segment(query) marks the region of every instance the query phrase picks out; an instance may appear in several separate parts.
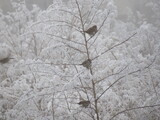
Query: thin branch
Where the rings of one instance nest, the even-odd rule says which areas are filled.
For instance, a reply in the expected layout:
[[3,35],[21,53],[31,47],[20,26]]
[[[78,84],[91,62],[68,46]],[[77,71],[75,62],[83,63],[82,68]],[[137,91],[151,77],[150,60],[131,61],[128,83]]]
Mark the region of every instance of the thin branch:
[[35,27],[34,26],[42,23],[45,24],[48,22],[52,23],[53,22],[58,22],[68,24],[69,27],[74,27],[75,30],[79,31],[79,29],[77,29],[77,26],[70,23],[71,22],[61,20],[60,22],[60,20],[48,19],[47,20],[39,21],[34,23],[27,28]]
[[123,44],[128,41],[134,36],[138,33],[135,33],[128,38],[122,42],[115,45],[103,52],[99,55],[93,58],[92,60],[96,59],[102,55],[115,48]]
[[72,28],[74,28],[74,30],[78,31],[78,32],[82,33],[82,31],[76,28],[75,27],[75,25],[71,25],[65,24],[67,25],[56,25],[61,27],[66,26]]
[[28,66],[29,70],[30,70],[33,77],[35,81],[34,80],[35,84],[37,81],[36,77],[29,65]]
[[55,63],[51,63],[47,62],[49,63],[29,63],[24,65],[27,65],[40,64],[42,65],[43,64],[55,65],[59,66],[57,65],[83,65],[81,64],[76,64],[72,63],[74,64],[61,63],[53,64]]
[[85,14],[88,14],[86,18],[86,21],[84,22],[84,26],[87,22],[87,20],[91,13],[91,9],[88,13]]
[[[89,48],[92,46],[93,46],[93,45],[96,41],[100,33],[99,31],[98,33],[95,39],[94,39],[92,43],[90,43]],[[92,38],[95,36],[91,37],[88,39],[88,41]]]
[[[79,4],[77,0],[75,0],[76,3],[78,8],[79,14],[81,20],[81,24],[84,38],[86,50],[87,52],[87,56],[89,60],[90,58],[89,54],[88,43],[86,37],[85,31],[84,24],[83,20],[82,15]],[[92,78],[92,85],[93,89],[92,87],[94,96],[94,100],[95,106],[94,104],[95,108],[96,119],[99,120],[99,115],[97,103],[96,96],[97,98],[96,93],[95,84],[93,80]],[[92,76],[93,72],[92,74],[92,68],[90,67],[89,69]]]
[[66,95],[64,91],[65,100],[66,100],[67,107],[69,111],[70,113],[71,111],[70,106]]
[[[126,77],[126,75],[125,75],[123,76],[122,76],[119,78],[114,82],[100,94],[97,98],[97,100],[101,98],[106,92],[107,91],[112,87],[113,87],[113,85],[120,81],[122,78]],[[156,58],[156,56],[152,62],[150,62],[152,63],[142,69],[140,69],[133,71],[127,74],[130,75],[131,75],[135,73],[139,72],[148,68],[152,65]]]
[[69,39],[56,35],[50,34],[51,33],[46,33],[39,31],[35,31],[37,32],[33,32],[24,34],[22,35],[33,34],[43,34],[53,37],[53,36],[61,39],[66,40],[70,42],[76,43],[77,44],[81,45],[85,46],[83,45],[85,44],[74,41],[72,41]]
[[127,65],[122,69],[116,73],[111,74],[95,82],[96,83],[98,83],[104,80],[109,77],[110,77],[114,75],[118,75],[119,74],[126,69],[129,65],[130,64]]
[[[12,47],[14,50],[17,56],[18,55],[18,51],[16,50],[16,47],[15,48],[16,44],[15,45],[14,39],[8,30],[8,29],[5,30],[7,31],[8,34],[8,37],[6,35],[3,36],[6,37],[6,38],[8,41],[12,45]],[[9,36],[10,40],[8,39]],[[3,35],[3,34],[2,35]],[[11,41],[10,41],[11,40]]]
[[111,120],[120,114],[134,110],[148,108],[156,107],[160,106],[160,104],[156,104],[156,105],[142,106],[140,107],[130,108],[119,112],[109,119],[110,120]]
[[54,103],[54,97],[53,95],[52,102],[52,116],[53,120],[55,120],[55,116]]
[[98,30],[98,31],[102,28],[108,17],[110,13],[110,10],[109,10],[107,15],[103,21],[101,25]]
[[[89,102],[89,96],[86,88],[85,88],[81,78],[79,76],[78,78],[81,84],[83,89],[84,89],[84,92],[86,95]],[[79,73],[77,68],[74,64],[74,66],[76,70],[77,74]]]
[[[51,20],[53,19],[45,21],[46,22],[47,22],[51,21],[52,23],[52,21],[61,23],[65,23],[67,25],[56,25],[59,26],[67,26],[71,28],[73,28],[77,31],[80,32],[82,31],[78,29],[80,28],[75,25],[67,21],[64,21],[60,20],[62,21],[58,20]],[[55,26],[51,26],[48,28],[50,28]]]
[[151,80],[155,94],[156,94],[157,99],[159,98],[158,95],[158,91],[157,93],[156,87],[154,83],[153,76],[151,73],[151,70],[149,68],[149,75],[150,73]]
[[80,20],[81,19],[77,16],[73,14],[73,12],[61,9],[58,11],[61,11],[69,13],[75,17]]
[[[92,17],[89,24],[90,25],[94,19],[98,11],[99,10],[97,10]],[[101,1],[100,5],[96,8],[99,9],[100,9],[102,4],[104,1],[105,0]],[[92,7],[88,15],[87,20],[88,18],[91,13],[93,7]],[[88,21],[85,21],[84,24],[85,26],[85,23]]]
[[[100,30],[103,26],[108,17],[110,13],[110,11],[109,11],[106,17],[103,21],[101,25],[100,26],[97,31],[100,31]],[[95,42],[98,37],[98,35],[101,33],[99,32],[99,33],[96,38],[95,38],[93,43],[92,44]],[[91,37],[86,41],[88,41],[94,36]],[[96,34],[94,34],[95,37]]]
[[68,44],[64,42],[61,42],[70,48],[75,50],[81,53],[85,53],[85,52],[79,49]]
[[[95,17],[97,12],[95,12],[90,21],[89,26],[91,24],[94,19],[94,17]],[[91,13],[92,9],[91,9],[89,14],[87,18],[88,18]],[[83,24],[85,25],[85,24],[87,21]],[[92,8],[93,8],[93,7],[92,6]]]
[[89,60],[90,58],[89,56],[88,45],[85,33],[84,30],[85,32],[84,24],[81,12],[79,4],[77,0],[75,0],[77,5],[80,18],[81,22],[82,29],[85,42],[86,52],[87,50],[87,56]]

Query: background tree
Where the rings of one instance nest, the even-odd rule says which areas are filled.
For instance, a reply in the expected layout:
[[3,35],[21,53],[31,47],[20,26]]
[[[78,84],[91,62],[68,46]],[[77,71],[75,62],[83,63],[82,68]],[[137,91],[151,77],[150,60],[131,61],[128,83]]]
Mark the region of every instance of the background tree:
[[[0,109],[2,113],[1,119],[15,119],[19,120],[24,119],[48,119],[59,120],[63,119],[76,120],[100,120],[113,119],[126,120],[131,119],[135,120],[140,119],[159,119],[159,66],[159,62],[157,58],[159,53],[159,35],[155,26],[146,22],[138,27],[133,22],[123,22],[117,19],[118,12],[113,0],[102,1],[94,0],[71,0],[65,3],[58,0],[54,0],[53,4],[45,11],[40,11],[35,5],[33,10],[29,11],[25,6],[24,2],[20,3],[13,3],[16,12],[5,15],[1,14],[1,42],[10,46],[11,54],[14,59],[8,63],[0,66],[5,72],[0,84]],[[96,25],[98,29],[93,34],[89,34],[92,32],[85,32]]]

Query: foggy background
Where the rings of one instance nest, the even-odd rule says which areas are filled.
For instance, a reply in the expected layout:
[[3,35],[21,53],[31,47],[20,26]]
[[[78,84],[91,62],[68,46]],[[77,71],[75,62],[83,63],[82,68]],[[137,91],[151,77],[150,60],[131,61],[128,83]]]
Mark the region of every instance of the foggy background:
[[[20,1],[11,4],[9,0],[0,0],[0,27],[0,120],[68,120],[83,120],[84,118],[87,120],[110,120],[117,116],[116,120],[160,120],[160,116],[159,112],[160,108],[160,46],[160,0],[69,0],[10,0],[12,1]],[[83,10],[78,6],[83,6]]]
[[[151,1],[152,0],[114,0],[117,6],[118,10],[118,15],[119,19],[126,21],[125,20],[128,14],[129,10],[128,8],[130,8],[132,11],[134,15],[136,15],[138,11],[145,16],[147,21],[152,22],[151,15],[152,15],[152,11],[151,8],[147,7],[146,4],[147,3]],[[32,5],[34,4],[38,5],[42,10],[47,9],[48,6],[53,3],[53,0],[26,0],[27,7],[30,9],[32,9]],[[5,14],[9,11],[12,11],[11,4],[10,5],[10,0],[0,0],[0,9],[2,9]],[[62,0],[66,2],[68,0]]]

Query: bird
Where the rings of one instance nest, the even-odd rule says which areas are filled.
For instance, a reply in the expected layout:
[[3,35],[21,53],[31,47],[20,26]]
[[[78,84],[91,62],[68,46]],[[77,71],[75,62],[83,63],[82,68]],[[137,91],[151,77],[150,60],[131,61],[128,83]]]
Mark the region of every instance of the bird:
[[11,51],[9,47],[5,44],[1,44],[0,47],[0,63],[3,64],[8,63],[10,59],[14,59],[9,57],[11,57]]
[[15,58],[11,58],[7,57],[8,58],[1,59],[0,62],[2,64],[8,63],[10,59],[14,59]]
[[82,65],[88,69],[91,67],[91,59],[88,59],[84,61],[81,65]]
[[84,101],[79,101],[81,102],[77,103],[83,107],[87,108],[90,103],[90,101],[86,100],[82,100]]
[[94,36],[96,34],[98,30],[97,31],[97,26],[95,25],[91,27],[85,31],[83,31],[91,36]]

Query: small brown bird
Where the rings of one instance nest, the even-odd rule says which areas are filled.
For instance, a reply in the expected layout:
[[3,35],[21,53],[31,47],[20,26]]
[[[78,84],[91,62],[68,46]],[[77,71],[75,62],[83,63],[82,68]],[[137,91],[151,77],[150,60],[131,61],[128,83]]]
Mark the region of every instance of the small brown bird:
[[91,67],[91,59],[88,59],[84,61],[81,65],[82,65],[88,69]]
[[86,33],[90,35],[91,36],[93,36],[97,33],[98,29],[97,31],[97,26],[95,25],[91,27],[87,30],[83,32],[85,32]]
[[81,102],[77,103],[83,107],[87,108],[90,103],[90,101],[82,100],[84,101],[79,101]]
[[10,59],[15,59],[13,58],[7,58],[9,57],[2,59],[1,58],[0,63],[3,64],[8,63]]

